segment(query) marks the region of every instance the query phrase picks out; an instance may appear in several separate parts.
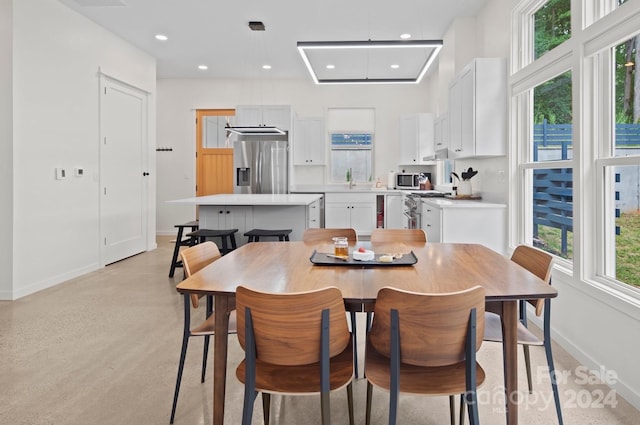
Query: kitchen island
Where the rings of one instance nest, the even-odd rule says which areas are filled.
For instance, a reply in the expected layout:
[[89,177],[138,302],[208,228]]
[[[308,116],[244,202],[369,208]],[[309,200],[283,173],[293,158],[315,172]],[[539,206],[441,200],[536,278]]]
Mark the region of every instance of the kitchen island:
[[245,244],[247,239],[243,236],[245,232],[255,228],[266,229],[292,229],[290,240],[301,240],[304,229],[312,227],[320,227],[321,194],[221,194],[167,201],[170,203],[195,205],[199,207],[200,229],[238,229],[236,236],[238,246]]

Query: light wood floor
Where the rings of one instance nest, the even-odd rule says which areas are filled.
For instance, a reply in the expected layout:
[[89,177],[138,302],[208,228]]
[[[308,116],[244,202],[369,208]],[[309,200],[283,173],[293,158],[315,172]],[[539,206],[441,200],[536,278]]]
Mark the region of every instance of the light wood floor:
[[[182,301],[174,289],[183,272],[179,268],[175,279],[167,278],[173,245],[170,237],[159,237],[159,248],[13,302],[0,302],[0,423],[13,425],[168,424],[182,336]],[[634,425],[640,423],[640,413],[607,387],[595,385],[578,385],[575,373],[579,365],[559,347],[555,347],[556,368],[561,371],[572,372],[572,376],[560,384],[563,401],[565,425],[614,424]],[[204,385],[199,380],[203,339],[191,338],[176,418],[176,425],[211,424],[212,377],[210,369]],[[534,391],[521,397],[520,424],[557,424],[543,349],[532,348]],[[501,354],[499,344],[484,343],[478,358],[487,372],[488,378],[479,391],[480,421],[484,424],[503,424]],[[403,424],[448,424],[447,397],[427,398],[402,395],[400,401],[398,423]],[[276,397],[272,409],[274,425],[320,424],[319,400],[315,397]],[[230,336],[227,384],[226,423],[232,425],[240,423],[243,387],[235,377],[235,368],[243,355],[234,336]],[[332,419],[334,424],[348,424],[345,391],[332,394]],[[374,390],[373,424],[383,424],[387,421],[388,397],[384,391]],[[354,387],[357,424],[364,424],[364,413],[366,381],[359,378]],[[253,424],[261,424],[261,404],[257,401]],[[525,371],[520,368],[520,388],[526,388]],[[611,396],[608,400],[597,400],[600,391]],[[359,317],[360,329],[364,329],[364,317]]]

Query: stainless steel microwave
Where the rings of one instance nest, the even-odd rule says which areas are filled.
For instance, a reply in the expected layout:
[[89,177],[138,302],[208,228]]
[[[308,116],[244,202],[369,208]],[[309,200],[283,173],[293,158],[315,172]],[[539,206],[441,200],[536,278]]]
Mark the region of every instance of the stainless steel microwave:
[[419,189],[419,179],[421,175],[420,173],[396,173],[396,189]]

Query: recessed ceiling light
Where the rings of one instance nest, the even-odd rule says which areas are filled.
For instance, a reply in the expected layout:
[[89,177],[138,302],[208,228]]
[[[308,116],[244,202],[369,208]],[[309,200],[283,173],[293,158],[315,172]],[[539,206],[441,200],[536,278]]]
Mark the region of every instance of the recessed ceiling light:
[[165,35],[161,34],[157,34],[156,36],[155,34],[155,38],[158,40],[163,41],[167,41],[168,39],[169,38]]
[[271,65],[266,64],[262,66],[263,69],[268,70],[272,68]]
[[335,69],[335,65],[329,64],[325,66],[327,67],[325,68],[330,69]]
[[404,33],[400,35],[400,38],[403,39],[407,39],[411,38],[411,34],[405,33]]
[[208,68],[208,66],[206,65],[200,65],[199,64],[198,69],[203,70],[207,70]]
[[397,64],[392,64],[390,67],[393,69],[398,69],[400,66]]

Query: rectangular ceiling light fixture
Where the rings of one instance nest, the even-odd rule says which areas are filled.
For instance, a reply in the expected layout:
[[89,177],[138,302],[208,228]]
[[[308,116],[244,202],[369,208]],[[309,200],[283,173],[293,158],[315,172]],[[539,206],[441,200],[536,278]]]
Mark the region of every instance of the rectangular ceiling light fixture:
[[316,84],[415,84],[419,83],[437,56],[443,45],[442,40],[400,40],[372,41],[363,41],[297,42],[297,48],[308,70]]

